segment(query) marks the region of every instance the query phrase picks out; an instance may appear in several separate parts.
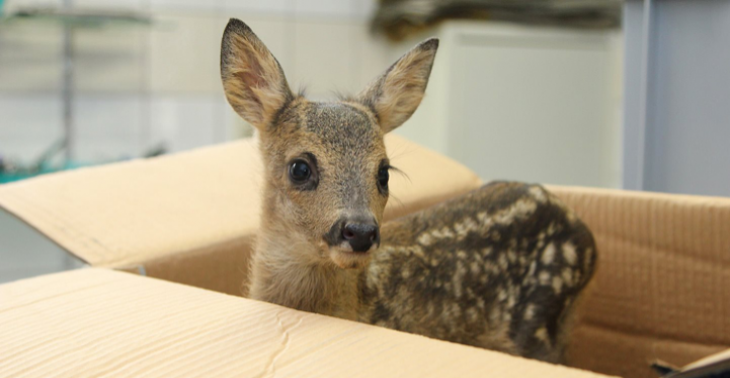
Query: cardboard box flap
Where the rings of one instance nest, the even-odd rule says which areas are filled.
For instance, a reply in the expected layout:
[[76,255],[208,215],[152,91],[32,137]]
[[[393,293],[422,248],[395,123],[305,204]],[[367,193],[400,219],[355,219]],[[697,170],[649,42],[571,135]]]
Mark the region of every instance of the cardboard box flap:
[[680,370],[672,371],[664,376],[664,378],[725,378],[730,377],[730,349],[724,351],[702,359],[686,366]]
[[730,377],[730,349],[721,352],[687,365],[681,369],[664,361],[658,360],[651,365],[663,378],[723,378]]
[[289,376],[302,377],[487,377],[596,378],[600,375],[408,334],[382,328],[294,310],[266,303],[234,297],[159,280],[98,268],[90,268],[26,280],[0,286],[0,376],[54,376],[69,377],[92,376],[136,377],[141,375],[163,377],[188,376],[225,377]]
[[631,378],[654,376],[649,366],[651,361],[659,359],[681,365],[730,347],[730,198],[719,198],[586,188],[550,186],[551,190],[567,203],[591,229],[596,239],[598,250],[598,266],[593,289],[584,301],[582,318],[576,329],[569,351],[571,365]]
[[[200,253],[221,244],[229,249],[249,245],[258,227],[262,170],[258,149],[254,140],[250,139],[147,160],[138,160],[44,176],[0,187],[0,206],[19,217],[77,256],[96,267],[120,267],[131,266],[183,253]],[[386,218],[392,218],[461,194],[478,186],[480,181],[474,173],[457,163],[392,134],[385,139],[392,163],[407,174],[408,178],[393,174],[391,188],[392,198],[386,211]]]
[[724,366],[728,373],[730,373],[730,348],[722,352],[709,356],[687,365],[681,370],[684,371],[696,370],[700,368],[709,367],[715,367]]

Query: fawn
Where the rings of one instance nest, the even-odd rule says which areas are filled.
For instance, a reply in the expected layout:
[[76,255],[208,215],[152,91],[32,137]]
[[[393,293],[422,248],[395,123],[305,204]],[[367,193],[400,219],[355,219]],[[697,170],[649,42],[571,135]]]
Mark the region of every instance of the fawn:
[[258,130],[264,167],[263,208],[261,226],[251,264],[249,297],[302,310],[370,323],[417,334],[554,362],[561,362],[569,320],[578,297],[592,276],[596,258],[593,236],[583,223],[555,197],[539,186],[504,182],[491,183],[466,195],[417,213],[381,225],[387,198],[390,165],[382,137],[410,118],[422,100],[438,46],[438,39],[429,39],[409,51],[359,95],[334,102],[312,102],[290,90],[280,64],[245,23],[231,18],[222,37],[221,74],[226,97],[236,112]]

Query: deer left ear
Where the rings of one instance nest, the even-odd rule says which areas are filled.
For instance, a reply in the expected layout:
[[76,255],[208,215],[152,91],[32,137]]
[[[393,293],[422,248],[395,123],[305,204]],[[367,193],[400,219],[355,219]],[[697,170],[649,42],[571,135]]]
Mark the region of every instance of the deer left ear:
[[375,112],[381,127],[385,133],[390,132],[408,120],[418,107],[424,95],[427,85],[439,43],[439,39],[433,38],[419,44],[403,56],[387,70],[366,89],[357,96],[357,100],[367,106]]
[[266,126],[270,125],[278,111],[293,99],[293,95],[287,83],[283,70],[276,59],[247,25],[238,19],[231,19],[224,32],[221,50],[221,76],[227,100],[238,114],[255,127],[261,131],[265,131]]

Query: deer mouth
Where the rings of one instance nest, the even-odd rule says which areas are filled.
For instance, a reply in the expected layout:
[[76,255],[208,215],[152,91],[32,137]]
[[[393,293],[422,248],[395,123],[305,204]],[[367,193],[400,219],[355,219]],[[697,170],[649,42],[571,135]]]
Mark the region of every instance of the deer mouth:
[[374,244],[367,250],[362,252],[353,250],[349,243],[342,243],[338,245],[329,247],[329,257],[336,265],[342,269],[359,269],[365,267],[369,262],[374,251],[378,248],[378,244]]

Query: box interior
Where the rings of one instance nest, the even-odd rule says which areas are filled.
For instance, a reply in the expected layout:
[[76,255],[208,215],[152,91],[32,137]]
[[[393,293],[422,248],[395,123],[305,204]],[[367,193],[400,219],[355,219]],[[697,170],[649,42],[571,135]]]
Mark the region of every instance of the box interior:
[[657,376],[650,368],[650,363],[658,359],[680,366],[730,347],[730,235],[727,231],[730,224],[730,198],[706,197],[588,188],[549,186],[551,190],[567,203],[592,230],[598,246],[598,267],[591,291],[581,306],[581,316],[568,350],[571,366],[629,378]]
[[[256,142],[247,140],[176,155],[52,175],[0,187],[0,205],[93,266],[141,273],[161,279],[235,295],[244,295],[248,260],[258,224],[261,171]],[[568,350],[569,366],[628,378],[653,377],[649,363],[657,358],[680,366],[730,347],[730,232],[730,198],[698,197],[587,188],[548,186],[551,190],[567,203],[592,229],[598,246],[598,268],[592,289],[581,306],[579,319]],[[385,212],[388,220],[472,190],[481,184],[473,173],[457,163],[393,135],[386,140],[394,164],[407,173],[409,178],[394,176],[392,183],[394,197]],[[150,297],[148,305],[160,299]],[[284,327],[281,319],[274,326]]]

